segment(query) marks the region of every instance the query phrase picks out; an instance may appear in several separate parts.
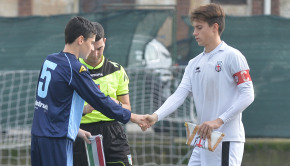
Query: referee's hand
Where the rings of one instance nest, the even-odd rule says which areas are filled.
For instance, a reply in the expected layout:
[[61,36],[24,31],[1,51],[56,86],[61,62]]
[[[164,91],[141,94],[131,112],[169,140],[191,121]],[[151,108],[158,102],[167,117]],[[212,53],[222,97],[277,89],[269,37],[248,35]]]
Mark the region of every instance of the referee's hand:
[[78,134],[77,136],[83,139],[86,143],[91,144],[90,140],[87,138],[90,138],[92,136],[91,133],[81,129],[79,129]]

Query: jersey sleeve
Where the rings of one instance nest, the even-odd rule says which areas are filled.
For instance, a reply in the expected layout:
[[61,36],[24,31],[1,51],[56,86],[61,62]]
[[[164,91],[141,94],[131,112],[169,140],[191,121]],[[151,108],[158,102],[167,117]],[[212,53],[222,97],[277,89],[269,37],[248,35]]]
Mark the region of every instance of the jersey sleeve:
[[[91,105],[91,106],[105,115],[110,118],[121,122],[125,124],[126,123],[130,120],[131,116],[131,112],[128,110],[115,103],[110,97],[106,97],[99,89],[95,83],[93,81],[87,70],[83,69],[84,70],[74,68],[73,70],[73,74],[72,78],[71,85],[82,98]],[[87,68],[83,65],[82,64],[80,68],[84,67]]]
[[180,85],[179,83],[179,87],[183,88],[189,91],[190,92],[192,91],[191,87],[192,88],[190,77],[190,70],[189,72],[190,68],[190,63],[185,69],[185,71],[182,79]]
[[120,65],[120,70],[119,81],[118,88],[116,92],[116,95],[119,96],[124,95],[129,93],[129,86],[128,88],[129,83],[129,79],[123,67],[121,66]]
[[230,70],[231,74],[234,78],[237,84],[237,86],[239,93],[237,100],[232,103],[231,107],[227,110],[221,115],[218,117],[223,120],[225,124],[230,121],[234,117],[244,111],[254,100],[254,93],[253,84],[251,80],[251,78],[249,74],[249,67],[247,62],[245,58],[241,53],[237,51],[237,53],[233,54],[230,65]]
[[238,51],[236,51],[233,55],[232,57],[231,55],[230,71],[232,76],[237,73],[241,71],[248,70],[249,70],[249,67],[245,57],[244,56],[243,54]]
[[159,109],[154,112],[154,113],[158,115],[158,121],[162,120],[166,117],[172,113],[177,110],[177,108],[183,104],[186,98],[190,93],[188,90],[181,87],[178,87],[176,91],[165,101]]

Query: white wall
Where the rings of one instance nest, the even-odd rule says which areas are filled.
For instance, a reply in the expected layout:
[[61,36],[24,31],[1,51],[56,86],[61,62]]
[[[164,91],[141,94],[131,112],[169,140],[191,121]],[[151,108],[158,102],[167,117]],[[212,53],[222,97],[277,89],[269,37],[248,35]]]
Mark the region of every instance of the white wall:
[[33,0],[33,15],[47,15],[64,14],[77,13],[79,8],[79,0]]
[[280,14],[283,18],[284,17],[290,18],[290,0],[280,0]]
[[0,0],[0,16],[9,17],[14,17],[18,16],[18,0],[9,0],[9,2],[6,1],[8,0]]

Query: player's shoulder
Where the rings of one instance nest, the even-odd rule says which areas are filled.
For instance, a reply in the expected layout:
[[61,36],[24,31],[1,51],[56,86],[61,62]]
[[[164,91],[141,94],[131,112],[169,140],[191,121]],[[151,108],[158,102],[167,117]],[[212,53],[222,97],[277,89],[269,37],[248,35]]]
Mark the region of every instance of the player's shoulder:
[[199,54],[193,58],[189,61],[187,66],[192,66],[193,65],[202,57],[203,53],[203,52]]
[[225,60],[226,59],[230,62],[234,61],[238,61],[243,60],[244,62],[245,58],[244,55],[237,49],[233,47],[228,45],[225,43],[223,43],[223,51],[224,49],[223,55],[225,56]]
[[243,56],[243,54],[237,49],[233,47],[228,45],[224,42],[222,46],[223,49],[227,55],[232,56]]
[[75,55],[68,53],[64,53],[65,58],[64,59],[64,63],[69,66],[70,69],[75,72],[80,73],[84,71],[87,71],[88,70],[87,67],[78,60]]
[[47,60],[48,60],[58,65],[58,68],[64,68],[69,66],[68,58],[65,53],[61,52],[57,52],[59,53],[53,53],[47,56],[46,59]]

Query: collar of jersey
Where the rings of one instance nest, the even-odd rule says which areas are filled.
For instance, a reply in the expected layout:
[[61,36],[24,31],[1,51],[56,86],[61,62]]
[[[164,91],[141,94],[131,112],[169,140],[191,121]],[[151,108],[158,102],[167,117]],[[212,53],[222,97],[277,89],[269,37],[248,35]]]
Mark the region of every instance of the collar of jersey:
[[105,59],[105,58],[102,54],[102,59],[101,63],[96,66],[97,67],[93,67],[88,64],[81,58],[80,57],[80,62],[86,65],[88,69],[97,69],[102,67],[104,63]]
[[73,57],[74,59],[78,59],[75,57],[77,56],[71,53],[67,52],[65,52],[61,51],[61,53],[65,54],[63,55],[68,55]]
[[227,44],[223,41],[215,48],[215,49],[208,53],[205,53],[205,49],[204,48],[203,55],[207,55],[211,57],[211,56],[215,54],[219,51],[223,51],[225,48]]

